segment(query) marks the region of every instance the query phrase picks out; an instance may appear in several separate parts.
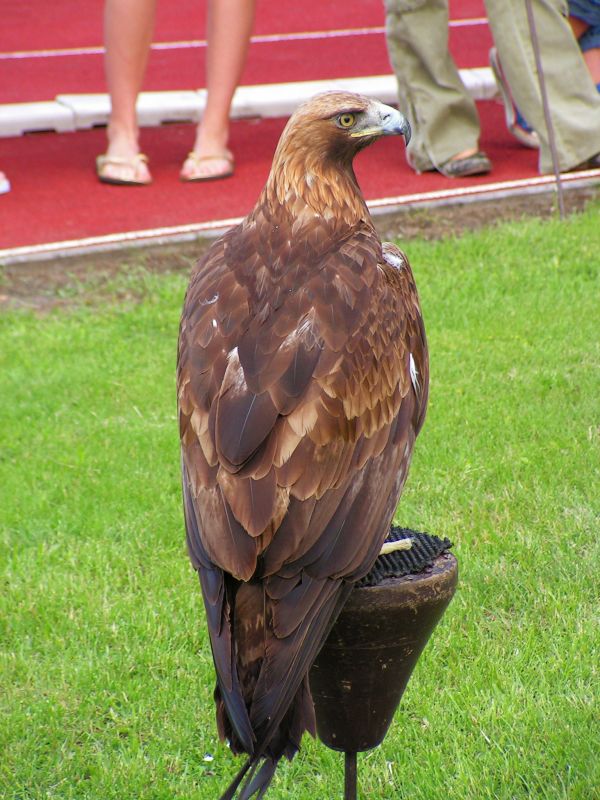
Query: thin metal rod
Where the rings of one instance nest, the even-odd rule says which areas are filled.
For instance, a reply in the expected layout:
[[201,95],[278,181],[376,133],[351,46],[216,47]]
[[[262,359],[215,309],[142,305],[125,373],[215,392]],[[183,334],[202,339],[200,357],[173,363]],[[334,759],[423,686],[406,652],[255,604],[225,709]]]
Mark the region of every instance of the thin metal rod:
[[344,800],[357,800],[357,752],[345,752],[345,779]]
[[531,0],[525,0],[530,35],[535,58],[541,97],[544,114],[557,189],[560,219],[565,219],[565,212],[563,188],[561,180],[553,125],[550,110],[546,88],[545,77],[543,71],[537,31]]

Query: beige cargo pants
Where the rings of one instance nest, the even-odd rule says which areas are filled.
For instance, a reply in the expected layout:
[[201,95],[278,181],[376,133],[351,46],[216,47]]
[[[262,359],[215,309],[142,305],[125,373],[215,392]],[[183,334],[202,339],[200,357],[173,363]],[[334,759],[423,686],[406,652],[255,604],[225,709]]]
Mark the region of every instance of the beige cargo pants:
[[[475,105],[461,81],[455,64],[448,52],[448,0],[384,0],[386,12],[386,31],[390,60],[397,78],[400,109],[407,115],[413,129],[413,137],[407,153],[409,164],[418,171],[436,168],[461,151],[478,147],[479,123]],[[532,0],[556,139],[560,168],[567,171],[600,151],[600,97],[587,70],[566,19],[566,0]],[[542,173],[552,172],[552,164],[525,4],[525,0],[484,0],[493,37],[516,103],[541,140],[539,168]]]
[[400,110],[407,115],[413,131],[413,136],[407,152],[408,163],[419,172],[436,168],[461,151],[478,147],[479,122],[475,104],[462,83],[456,66],[448,50],[448,0],[385,0],[387,41],[390,60],[397,79]]
[[[567,171],[600,152],[600,96],[585,65],[567,19],[568,8],[566,0],[533,0],[532,5],[556,144],[559,166],[562,171]],[[524,0],[484,0],[492,33],[503,69],[511,89],[515,102],[529,123],[537,132],[540,138],[539,172],[544,173],[552,172],[552,162],[533,49]]]

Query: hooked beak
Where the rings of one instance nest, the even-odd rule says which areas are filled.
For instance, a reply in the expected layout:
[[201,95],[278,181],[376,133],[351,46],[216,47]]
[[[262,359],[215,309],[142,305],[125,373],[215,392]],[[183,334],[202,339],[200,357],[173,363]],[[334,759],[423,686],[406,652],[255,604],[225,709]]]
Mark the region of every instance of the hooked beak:
[[377,119],[376,124],[370,126],[364,129],[353,132],[351,136],[355,138],[369,136],[396,135],[402,135],[405,140],[405,145],[408,146],[411,136],[411,130],[409,122],[403,114],[395,108],[381,103],[377,103],[373,116]]
[[411,138],[411,128],[407,119],[400,111],[389,106],[383,106],[384,112],[382,131],[383,135],[402,135],[405,140],[405,145],[408,146]]

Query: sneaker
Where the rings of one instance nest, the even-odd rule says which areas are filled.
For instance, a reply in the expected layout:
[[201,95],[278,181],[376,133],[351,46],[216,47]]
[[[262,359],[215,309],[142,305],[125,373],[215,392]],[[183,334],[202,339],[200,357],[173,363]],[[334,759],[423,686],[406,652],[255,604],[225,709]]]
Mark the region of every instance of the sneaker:
[[572,171],[578,171],[600,169],[600,152],[589,158],[583,162],[565,171],[571,172]]
[[505,120],[508,129],[515,138],[524,145],[533,149],[538,149],[540,145],[539,136],[531,127],[521,113],[515,104],[507,81],[501,67],[496,48],[494,46],[490,51],[489,55],[491,68],[495,78],[503,103],[505,111]]

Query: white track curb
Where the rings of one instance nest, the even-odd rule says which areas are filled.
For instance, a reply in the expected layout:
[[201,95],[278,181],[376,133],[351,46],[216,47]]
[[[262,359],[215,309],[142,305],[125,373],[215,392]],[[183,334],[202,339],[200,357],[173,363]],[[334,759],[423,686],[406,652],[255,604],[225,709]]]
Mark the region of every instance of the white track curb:
[[[233,101],[231,114],[233,118],[285,117],[290,115],[299,103],[322,91],[338,88],[374,97],[388,104],[396,104],[398,100],[395,76],[391,74],[356,78],[244,86],[238,88]],[[108,94],[60,94],[54,100],[45,102],[0,104],[0,137],[19,136],[29,132],[42,131],[67,132],[107,124],[110,108]],[[182,121],[197,122],[201,116],[206,102],[206,90],[142,92],[138,102],[138,115],[141,126],[156,126],[167,122]],[[497,95],[496,84],[490,67],[460,70],[461,79],[475,100],[490,99]]]
[[[64,257],[153,245],[173,245],[205,238],[214,238],[239,222],[241,217],[200,223],[135,231],[0,250],[0,266],[33,261],[42,261]],[[367,203],[374,217],[395,213],[408,208],[441,206],[556,191],[555,176],[545,175],[539,177],[488,184],[376,199]],[[600,184],[600,168],[576,173],[566,173],[561,176],[561,182],[565,190]]]

